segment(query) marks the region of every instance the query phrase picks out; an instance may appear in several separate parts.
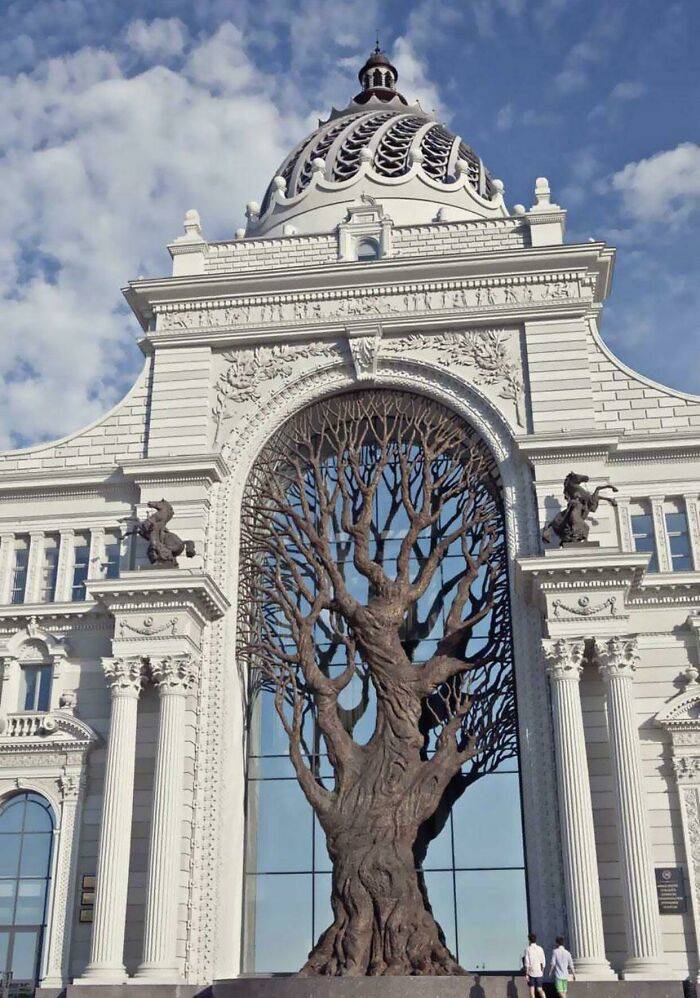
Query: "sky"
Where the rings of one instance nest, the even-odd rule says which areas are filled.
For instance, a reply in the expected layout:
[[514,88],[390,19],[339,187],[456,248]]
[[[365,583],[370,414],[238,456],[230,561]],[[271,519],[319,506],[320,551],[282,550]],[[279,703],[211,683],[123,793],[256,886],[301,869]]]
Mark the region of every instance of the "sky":
[[207,239],[228,239],[243,222],[246,201],[258,200],[286,154],[334,105],[342,108],[359,88],[356,73],[374,44],[375,30],[400,72],[399,90],[436,114],[479,153],[493,176],[505,181],[507,204],[533,204],[535,177],[548,176],[554,200],[567,210],[567,241],[605,240],[618,248],[611,297],[603,312],[602,334],[618,357],[645,375],[679,389],[700,394],[700,4],[695,0],[659,4],[654,0],[248,0],[0,0],[3,24],[0,46],[0,252],[0,448],[25,446],[69,433],[105,413],[128,389],[142,365],[137,326],[119,291],[130,278],[170,274],[166,244],[181,233],[185,210],[198,209]]

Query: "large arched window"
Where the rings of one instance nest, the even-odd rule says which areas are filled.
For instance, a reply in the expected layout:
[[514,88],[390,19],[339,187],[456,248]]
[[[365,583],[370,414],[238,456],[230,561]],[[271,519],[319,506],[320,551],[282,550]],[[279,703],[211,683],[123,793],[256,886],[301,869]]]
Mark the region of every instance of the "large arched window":
[[[339,573],[332,587],[364,607],[385,586],[404,577],[415,584],[434,551],[441,550],[438,566],[416,600],[408,603],[397,628],[396,654],[403,658],[409,677],[437,660],[451,634],[459,636],[450,654],[460,657],[465,669],[424,699],[417,729],[424,764],[438,755],[440,736],[468,688],[473,701],[456,738],[463,748],[470,733],[478,737],[479,748],[448,781],[442,801],[413,844],[417,876],[449,950],[466,969],[509,972],[519,969],[522,940],[528,926],[505,531],[497,469],[480,440],[447,409],[422,397],[386,391],[347,394],[318,404],[296,417],[270,442],[251,473],[244,502],[242,599],[239,622],[239,647],[250,673],[244,957],[246,973],[297,972],[319,936],[331,924],[332,864],[320,818],[308,800],[316,785],[332,792],[341,784],[303,667],[299,665],[300,634],[293,617],[328,581],[324,559],[331,558]],[[337,717],[352,741],[351,757],[372,763],[381,713],[381,668],[355,646],[362,638],[344,623],[331,598],[311,628],[314,662],[325,681],[348,673],[351,644],[355,672],[338,696]],[[288,747],[296,723],[300,753],[315,783],[303,793]],[[415,513],[428,494],[429,524],[417,530]],[[320,532],[325,552],[311,551],[306,541]],[[371,517],[358,529],[370,489]],[[304,534],[300,516],[314,527]]]
[[50,878],[52,845],[54,824],[50,807],[44,798],[34,792],[25,792],[13,796],[0,807],[0,971],[10,982],[13,987],[34,987],[39,977],[43,937],[46,923],[46,912]]

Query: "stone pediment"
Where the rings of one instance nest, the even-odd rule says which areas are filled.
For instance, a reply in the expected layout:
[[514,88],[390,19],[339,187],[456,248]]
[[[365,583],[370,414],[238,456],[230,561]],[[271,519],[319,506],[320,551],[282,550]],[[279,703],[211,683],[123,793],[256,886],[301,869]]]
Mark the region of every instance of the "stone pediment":
[[657,725],[672,731],[695,730],[700,731],[700,684],[695,683],[690,690],[676,696],[657,713],[655,720]]
[[17,712],[0,717],[0,755],[8,752],[41,751],[67,751],[72,752],[85,750],[96,741],[98,737],[91,727],[81,720],[70,714],[59,712]]

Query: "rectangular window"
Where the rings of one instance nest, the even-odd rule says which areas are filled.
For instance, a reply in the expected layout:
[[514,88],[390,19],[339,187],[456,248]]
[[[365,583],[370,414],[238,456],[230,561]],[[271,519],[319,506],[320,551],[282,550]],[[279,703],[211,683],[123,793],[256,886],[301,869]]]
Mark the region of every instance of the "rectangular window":
[[109,532],[105,536],[105,550],[103,565],[104,578],[109,579],[114,579],[119,577],[120,573],[121,542],[120,537],[117,533]]
[[55,596],[58,568],[59,546],[59,535],[47,535],[44,539],[44,546],[41,573],[39,601],[43,603],[54,602]]
[[74,540],[73,576],[71,597],[72,601],[83,601],[86,597],[85,583],[88,577],[89,557],[89,550],[90,546],[88,534],[76,534]]
[[21,667],[20,696],[20,709],[27,711],[49,711],[52,674],[52,666],[48,664],[38,664],[36,665],[26,665]]
[[674,500],[667,503],[665,509],[665,521],[670,550],[672,571],[693,571],[693,562],[688,523],[686,512],[681,501]]
[[17,537],[14,543],[14,550],[12,583],[11,602],[14,604],[19,604],[24,602],[25,596],[29,555],[29,537]]
[[635,550],[641,552],[652,552],[648,567],[648,572],[659,572],[654,529],[652,513],[648,512],[641,512],[631,515],[631,526]]

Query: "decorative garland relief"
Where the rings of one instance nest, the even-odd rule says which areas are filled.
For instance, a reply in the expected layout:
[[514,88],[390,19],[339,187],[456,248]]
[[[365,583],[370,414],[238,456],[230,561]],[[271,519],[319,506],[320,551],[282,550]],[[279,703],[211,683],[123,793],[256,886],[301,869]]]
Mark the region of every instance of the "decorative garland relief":
[[493,329],[479,332],[456,331],[433,334],[414,334],[386,339],[364,337],[344,343],[336,341],[324,341],[308,344],[285,344],[226,350],[221,353],[224,364],[215,385],[215,396],[212,413],[216,429],[214,442],[220,442],[226,422],[234,417],[236,407],[251,402],[259,402],[271,380],[289,378],[297,362],[301,360],[352,359],[358,378],[371,377],[376,370],[377,359],[383,354],[389,357],[404,356],[408,353],[422,353],[438,364],[450,368],[455,366],[470,367],[475,371],[475,382],[497,388],[498,397],[513,403],[518,426],[524,426],[523,397],[523,382],[517,346],[508,330]]

